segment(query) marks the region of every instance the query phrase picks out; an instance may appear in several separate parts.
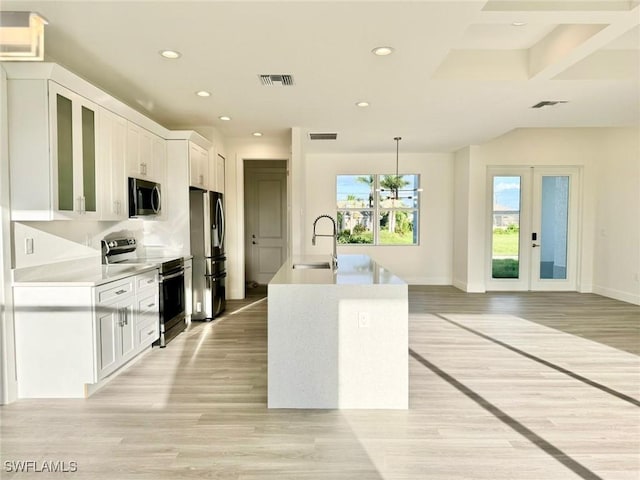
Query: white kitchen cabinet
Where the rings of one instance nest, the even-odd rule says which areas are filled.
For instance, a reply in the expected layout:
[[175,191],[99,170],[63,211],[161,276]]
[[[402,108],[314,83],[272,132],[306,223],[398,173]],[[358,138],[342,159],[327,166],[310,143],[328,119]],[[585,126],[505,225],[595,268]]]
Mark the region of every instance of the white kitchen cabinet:
[[157,268],[138,275],[122,278],[96,286],[89,286],[85,282],[77,285],[66,283],[61,285],[54,282],[14,287],[15,322],[16,328],[16,358],[19,398],[80,398],[88,396],[99,387],[102,381],[151,345],[159,336],[159,309]]
[[84,218],[98,219],[99,190],[97,160],[98,105],[48,79],[9,79],[8,84],[8,107],[9,154],[11,170],[12,220],[58,220]]
[[225,185],[225,159],[221,154],[216,154],[215,159],[215,185],[211,190],[222,193],[224,193]]
[[132,357],[135,351],[135,311],[136,299],[134,293],[134,278],[130,277],[121,281],[109,283],[100,287],[96,288],[96,316],[98,376],[98,380],[101,380],[110,374]]
[[166,149],[165,140],[132,122],[128,122],[127,135],[127,154],[126,158],[127,172],[128,176],[155,182],[162,183],[164,170],[164,164],[166,160]]
[[155,270],[153,273],[136,276],[136,299],[137,305],[135,317],[135,348],[138,350],[143,349],[159,339],[159,287],[157,277]]
[[190,186],[204,189],[208,189],[209,183],[209,156],[208,151],[195,143],[189,141],[189,160],[190,182]]
[[98,155],[99,174],[102,190],[100,212],[100,220],[116,221],[128,219],[127,198],[127,178],[125,174],[125,161],[127,153],[127,120],[101,107],[99,113],[98,147],[99,157]]

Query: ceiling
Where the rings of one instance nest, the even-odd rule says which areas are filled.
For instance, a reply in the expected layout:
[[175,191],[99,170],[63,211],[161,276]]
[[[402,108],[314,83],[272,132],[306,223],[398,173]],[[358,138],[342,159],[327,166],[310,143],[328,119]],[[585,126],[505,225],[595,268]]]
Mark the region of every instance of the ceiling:
[[[288,135],[292,126],[307,132],[338,132],[336,141],[306,141],[307,152],[371,152],[395,150],[394,136],[402,136],[404,151],[451,151],[469,144],[479,144],[518,127],[596,127],[640,125],[640,6],[637,0],[564,0],[542,1],[509,0],[435,1],[176,1],[1,1],[2,11],[37,11],[49,21],[45,35],[45,60],[58,62],[167,127],[181,129],[214,127],[225,137],[253,139],[252,132],[263,132],[262,141]],[[292,74],[294,86],[262,86],[259,74]],[[569,102],[541,110],[529,108],[542,100],[561,100]],[[393,46],[394,54],[380,58],[371,53],[373,47]],[[158,54],[163,49],[178,50],[183,56],[169,61]],[[212,92],[207,99],[194,95],[198,89]],[[364,99],[371,105],[362,109],[354,104]],[[232,117],[232,121],[220,121],[222,114]]]

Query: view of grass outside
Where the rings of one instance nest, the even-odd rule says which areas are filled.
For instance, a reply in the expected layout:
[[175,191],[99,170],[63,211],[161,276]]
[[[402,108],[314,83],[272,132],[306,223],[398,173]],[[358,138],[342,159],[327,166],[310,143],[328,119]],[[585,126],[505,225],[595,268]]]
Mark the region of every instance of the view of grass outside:
[[492,278],[519,278],[519,229],[517,225],[513,224],[505,228],[495,227],[493,230],[493,243],[492,248],[493,252],[492,267]]

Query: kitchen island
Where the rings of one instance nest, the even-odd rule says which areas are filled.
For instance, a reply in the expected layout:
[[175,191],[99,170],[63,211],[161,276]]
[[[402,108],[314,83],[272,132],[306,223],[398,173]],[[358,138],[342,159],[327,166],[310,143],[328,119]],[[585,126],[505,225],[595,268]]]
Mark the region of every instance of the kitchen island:
[[309,257],[288,259],[268,285],[268,408],[408,409],[408,291],[406,283],[366,255],[339,255],[338,268],[334,270],[326,257]]

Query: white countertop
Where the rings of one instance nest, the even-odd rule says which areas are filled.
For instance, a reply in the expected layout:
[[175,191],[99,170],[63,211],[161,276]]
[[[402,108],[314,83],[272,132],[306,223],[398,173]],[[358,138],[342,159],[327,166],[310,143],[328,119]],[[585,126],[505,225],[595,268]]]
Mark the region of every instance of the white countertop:
[[151,271],[158,268],[156,264],[145,264],[103,265],[85,259],[80,261],[76,260],[13,270],[13,287],[28,286],[97,286],[131,276]]
[[294,269],[293,265],[297,263],[326,262],[331,262],[331,256],[312,256],[294,257],[287,260],[269,283],[269,285],[303,284],[316,285],[346,284],[355,285],[405,285],[405,282],[367,255],[359,255],[346,254],[338,256],[338,270],[326,269]]

